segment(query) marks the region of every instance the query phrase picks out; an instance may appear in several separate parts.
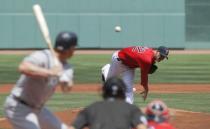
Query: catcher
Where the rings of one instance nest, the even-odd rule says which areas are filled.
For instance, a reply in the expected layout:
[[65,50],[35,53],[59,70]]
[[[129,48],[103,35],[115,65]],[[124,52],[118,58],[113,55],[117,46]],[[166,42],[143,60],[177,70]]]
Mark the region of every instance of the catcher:
[[133,103],[134,99],[133,98],[133,84],[134,80],[135,68],[140,68],[141,70],[141,84],[144,88],[144,90],[141,94],[143,95],[143,99],[146,100],[149,89],[148,86],[148,74],[152,74],[156,71],[158,67],[154,64],[157,62],[160,62],[166,58],[167,59],[168,59],[169,49],[163,46],[158,47],[158,49],[154,50],[151,48],[140,46],[134,46],[130,47],[127,47],[115,52],[112,57],[112,60],[110,64],[106,64],[102,69],[102,80],[105,81],[109,78],[114,76],[118,76],[121,75],[124,82],[125,82],[127,90],[126,91],[126,101],[129,103]]
[[147,117],[149,129],[175,129],[169,122],[169,118],[170,118],[169,114],[169,110],[167,106],[163,101],[159,100],[155,100],[151,102],[147,105],[145,113]]

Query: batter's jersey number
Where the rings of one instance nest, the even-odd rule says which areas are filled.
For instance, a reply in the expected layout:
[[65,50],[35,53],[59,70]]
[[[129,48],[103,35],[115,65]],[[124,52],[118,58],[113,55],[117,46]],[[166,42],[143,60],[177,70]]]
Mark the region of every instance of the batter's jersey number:
[[140,46],[136,46],[132,48],[132,52],[143,53],[145,51],[147,51],[145,50],[149,48],[147,47]]

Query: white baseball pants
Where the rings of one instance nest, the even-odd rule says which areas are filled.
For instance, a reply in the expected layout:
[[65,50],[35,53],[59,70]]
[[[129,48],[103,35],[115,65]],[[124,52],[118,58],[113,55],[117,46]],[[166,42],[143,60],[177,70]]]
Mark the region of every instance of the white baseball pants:
[[130,68],[125,65],[119,60],[118,55],[118,51],[116,52],[112,55],[112,59],[110,64],[107,64],[102,67],[102,73],[104,76],[105,80],[106,80],[111,77],[118,76],[120,76],[126,85],[126,102],[131,103],[129,104],[133,104],[134,99],[133,94],[133,86],[135,73],[135,69]]

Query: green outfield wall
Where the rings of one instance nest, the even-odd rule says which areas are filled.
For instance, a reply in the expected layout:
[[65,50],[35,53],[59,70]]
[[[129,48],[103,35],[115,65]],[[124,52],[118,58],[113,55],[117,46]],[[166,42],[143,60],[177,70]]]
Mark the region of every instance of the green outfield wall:
[[[206,37],[205,41],[196,39],[203,39],[195,34],[196,33],[191,34],[191,31],[195,32],[199,31],[210,35],[210,31],[205,27],[209,27],[210,21],[203,29],[197,30],[193,28],[195,23],[188,20],[193,17],[192,12],[194,5],[199,4],[198,0],[121,0],[0,0],[0,48],[3,49],[40,48],[46,47],[38,26],[32,12],[32,5],[38,3],[41,5],[45,14],[53,41],[57,33],[63,30],[70,30],[76,32],[79,36],[79,48],[120,48],[132,45],[143,45],[153,47],[157,47],[160,45],[165,45],[172,48],[210,48],[210,38]],[[121,32],[114,32],[114,26],[121,26],[122,30]],[[199,14],[197,14],[195,19],[199,18]],[[187,13],[190,17],[185,17]],[[203,27],[201,22],[199,27]],[[205,2],[209,4],[208,0]]]
[[210,0],[186,0],[186,47],[189,48],[210,48]]

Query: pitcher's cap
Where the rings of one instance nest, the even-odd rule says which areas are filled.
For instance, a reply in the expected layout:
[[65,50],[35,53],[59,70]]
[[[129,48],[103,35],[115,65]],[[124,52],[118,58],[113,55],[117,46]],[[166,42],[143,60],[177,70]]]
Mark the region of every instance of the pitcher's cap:
[[167,59],[168,59],[169,49],[167,47],[163,46],[159,46],[157,50],[158,51],[159,51],[161,55],[165,57]]

